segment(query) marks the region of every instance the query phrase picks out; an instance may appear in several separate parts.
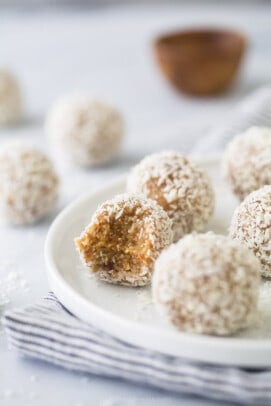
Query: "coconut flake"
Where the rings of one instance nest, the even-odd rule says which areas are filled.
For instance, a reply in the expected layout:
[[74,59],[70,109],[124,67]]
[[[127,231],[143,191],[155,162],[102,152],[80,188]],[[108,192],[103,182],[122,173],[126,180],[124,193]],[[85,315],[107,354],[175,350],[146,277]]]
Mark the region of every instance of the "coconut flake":
[[214,211],[214,194],[208,174],[197,164],[190,159],[177,152],[169,151],[148,156],[132,169],[127,181],[127,190],[132,193],[142,193],[147,197],[156,200],[166,211],[173,222],[174,239],[175,241],[182,237],[183,235],[192,231],[201,231],[209,221]]

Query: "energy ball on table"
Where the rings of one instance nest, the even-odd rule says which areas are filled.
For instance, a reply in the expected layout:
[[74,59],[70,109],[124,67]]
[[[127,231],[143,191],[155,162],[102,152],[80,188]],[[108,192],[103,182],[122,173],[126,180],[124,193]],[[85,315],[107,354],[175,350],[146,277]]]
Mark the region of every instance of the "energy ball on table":
[[256,257],[245,247],[239,243],[224,236],[208,233],[206,234],[193,234],[186,236],[177,243],[172,245],[161,254],[155,264],[152,287],[154,301],[160,310],[174,326],[181,330],[195,333],[219,335],[230,335],[251,324],[256,312],[260,278],[260,264]]
[[58,192],[58,178],[51,162],[43,153],[28,144],[21,142],[10,142],[0,146],[0,208],[2,217],[8,222],[12,224],[25,224],[34,222],[44,216],[54,205],[56,201]]
[[95,166],[105,164],[113,159],[119,151],[124,133],[124,123],[121,114],[112,106],[104,102],[92,99],[86,96],[80,95],[71,95],[65,97],[54,103],[48,115],[46,124],[47,132],[52,143],[57,145],[72,161],[81,166]]
[[251,127],[245,132],[235,137],[228,145],[225,152],[223,160],[223,171],[226,179],[231,187],[232,191],[241,201],[250,193],[260,188],[265,185],[271,184],[271,128],[263,127]]
[[249,248],[261,262],[262,267],[261,272],[262,276],[271,277],[271,186],[264,186],[264,187],[248,195],[235,211],[231,222],[230,231],[230,236],[234,239],[238,240]]
[[80,237],[76,239],[76,245],[84,264],[100,279],[110,283],[131,286],[142,286],[149,283],[153,272],[153,265],[155,260],[162,250],[172,242],[172,223],[165,211],[155,202],[142,196],[122,194],[102,204],[94,214],[90,223]]
[[0,68],[0,125],[7,125],[12,124],[16,122],[20,119],[22,112],[22,106],[21,93],[20,88],[16,79],[12,73],[5,69]]
[[132,169],[127,182],[127,188],[129,192],[140,193],[158,202],[164,209],[173,221],[174,241],[176,241],[184,235],[193,231],[202,231],[212,216],[214,209],[214,194],[210,180],[207,174],[201,166],[179,153],[175,152],[163,152],[148,156]]

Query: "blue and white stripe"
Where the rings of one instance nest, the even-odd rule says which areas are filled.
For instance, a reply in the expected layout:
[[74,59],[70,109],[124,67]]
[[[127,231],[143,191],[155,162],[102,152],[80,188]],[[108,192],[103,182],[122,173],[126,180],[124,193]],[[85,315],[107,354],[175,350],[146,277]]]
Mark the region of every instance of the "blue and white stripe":
[[209,132],[204,136],[201,136],[201,139],[197,139],[196,143],[190,152],[198,157],[207,153],[222,152],[225,146],[234,136],[243,132],[250,127],[254,126],[271,127],[271,85],[266,85],[259,89],[258,89],[244,99],[233,112],[233,113],[226,122],[222,122],[220,126],[216,125],[214,129]]
[[43,360],[63,367],[72,370],[110,377],[119,378],[170,391],[200,395],[209,398],[231,401],[247,405],[271,405],[271,371],[252,371],[229,367],[208,365],[189,361],[179,358],[167,356],[160,353],[136,347],[121,341],[99,330],[95,327],[84,323],[77,319],[62,306],[51,292],[42,302],[22,309],[8,311],[4,317],[4,323],[10,344],[23,355]]

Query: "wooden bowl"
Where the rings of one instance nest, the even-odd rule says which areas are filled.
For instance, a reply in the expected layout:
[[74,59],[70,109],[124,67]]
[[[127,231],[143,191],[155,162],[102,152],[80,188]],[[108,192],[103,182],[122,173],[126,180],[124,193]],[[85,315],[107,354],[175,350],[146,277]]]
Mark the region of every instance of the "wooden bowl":
[[171,83],[179,90],[191,95],[212,95],[220,93],[226,90],[231,85],[235,78],[246,47],[246,40],[240,33],[228,30],[212,29],[199,29],[176,32],[159,37],[154,43],[157,58],[162,71]]

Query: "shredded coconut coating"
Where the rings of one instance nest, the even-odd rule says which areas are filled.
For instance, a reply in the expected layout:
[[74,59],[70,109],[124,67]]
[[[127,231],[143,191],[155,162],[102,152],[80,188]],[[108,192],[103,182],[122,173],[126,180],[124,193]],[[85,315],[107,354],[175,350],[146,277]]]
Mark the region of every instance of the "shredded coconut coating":
[[224,154],[223,162],[222,166],[225,178],[231,187],[232,191],[241,201],[250,193],[260,188],[265,185],[271,184],[271,128],[263,127],[251,127],[245,132],[235,137],[228,145]]
[[235,211],[230,226],[230,234],[231,238],[238,240],[252,251],[260,261],[262,265],[261,274],[265,277],[271,277],[271,186],[264,186],[264,187],[248,195]]
[[202,231],[210,219],[214,211],[214,192],[208,174],[197,163],[177,152],[163,152],[148,156],[132,169],[127,182],[127,191],[134,193],[142,193],[147,197],[156,200],[166,211],[173,221],[174,241],[176,241],[184,235],[193,231]]
[[43,153],[31,146],[22,142],[10,142],[1,146],[0,151],[0,204],[2,217],[8,222],[12,224],[25,224],[34,222],[44,216],[53,207],[56,202],[58,193],[58,178],[51,162]]
[[16,79],[12,74],[12,73],[7,70],[0,68],[0,125],[6,125],[11,124],[17,122],[21,118],[22,110],[22,103],[21,92],[18,83]]
[[121,114],[113,107],[103,102],[78,94],[69,95],[55,102],[49,112],[46,123],[46,128],[50,141],[61,149],[72,161],[81,166],[93,166],[105,164],[113,159],[119,152],[124,133],[124,123]]
[[90,223],[83,232],[80,237],[74,240],[83,262],[92,273],[93,271],[99,279],[110,283],[131,286],[143,286],[149,283],[152,275],[154,262],[162,250],[172,242],[172,223],[165,211],[155,202],[142,196],[126,194],[122,194],[114,198],[103,203],[95,212]]
[[159,309],[174,326],[181,330],[194,333],[220,335],[230,335],[252,323],[256,312],[260,279],[260,263],[252,253],[239,243],[224,236],[208,233],[206,234],[193,234],[186,236],[177,243],[164,250],[155,263],[155,270],[153,276],[152,290],[155,303]]

